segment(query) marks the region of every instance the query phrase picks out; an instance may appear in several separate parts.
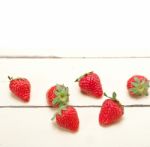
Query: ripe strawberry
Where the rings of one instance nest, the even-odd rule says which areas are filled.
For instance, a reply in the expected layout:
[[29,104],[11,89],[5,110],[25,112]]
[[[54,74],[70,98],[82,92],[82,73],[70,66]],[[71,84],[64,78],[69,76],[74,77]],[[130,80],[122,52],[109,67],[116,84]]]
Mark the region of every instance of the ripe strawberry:
[[[99,116],[99,123],[104,126],[110,125],[114,123],[120,119],[124,113],[124,108],[116,98],[116,93],[114,92],[112,96],[112,97],[113,98],[109,97],[110,99],[106,99],[102,105],[102,106]],[[108,96],[104,93],[104,94],[107,98]]]
[[14,95],[22,100],[22,101],[27,102],[30,100],[30,96],[31,86],[29,81],[25,78],[19,78],[13,79],[12,77],[8,77],[10,81],[9,86],[9,87],[11,91]]
[[146,95],[144,96],[148,96],[149,81],[146,77],[139,75],[135,75],[131,77],[127,82],[127,88],[129,92],[130,95],[134,97],[142,96]]
[[[68,129],[71,131],[76,132],[78,130],[79,126],[79,120],[77,112],[75,108],[71,106],[62,106],[64,107],[60,107],[58,111],[58,113],[56,113],[56,122],[58,125],[59,126],[63,128]],[[52,119],[54,119],[53,117]]]
[[90,72],[85,74],[84,75],[77,79],[76,80],[75,82],[79,82],[79,86],[81,90],[81,92],[85,93],[85,94],[93,96],[97,98],[101,98],[103,94],[103,91],[101,83],[99,76],[95,73],[94,72]]
[[69,98],[68,87],[63,86],[65,85],[60,85],[58,84],[52,87],[48,90],[46,95],[47,99],[49,105],[55,107],[59,107],[67,104],[69,100]]

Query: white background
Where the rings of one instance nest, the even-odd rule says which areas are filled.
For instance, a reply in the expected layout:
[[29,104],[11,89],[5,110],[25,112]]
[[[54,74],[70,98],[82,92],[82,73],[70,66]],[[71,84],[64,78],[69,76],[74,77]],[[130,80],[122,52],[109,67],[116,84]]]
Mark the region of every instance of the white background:
[[118,54],[123,56],[126,55],[132,56],[137,55],[137,56],[150,55],[149,49],[150,49],[150,0],[128,0],[124,1],[120,0],[104,0],[106,1],[98,0],[30,0],[0,0],[0,50],[6,50],[3,52],[13,52],[12,49],[24,49],[23,53],[27,51],[24,50],[33,50],[37,53],[36,49],[44,51],[50,50],[55,53],[59,55],[68,56],[111,56],[112,53],[116,55]]

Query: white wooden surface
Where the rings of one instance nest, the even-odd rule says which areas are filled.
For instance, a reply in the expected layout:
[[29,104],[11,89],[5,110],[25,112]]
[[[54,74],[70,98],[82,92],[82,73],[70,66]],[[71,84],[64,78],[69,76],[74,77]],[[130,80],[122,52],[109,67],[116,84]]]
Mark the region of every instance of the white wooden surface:
[[[134,74],[141,74],[150,77],[148,67],[150,62],[150,58],[71,58],[32,58],[17,58],[11,55],[14,58],[0,58],[0,65],[1,72],[0,79],[0,119],[1,117],[0,126],[0,146],[4,147],[17,146],[21,146],[25,147],[30,146],[64,146],[69,147],[70,145],[74,147],[77,146],[85,146],[89,147],[102,145],[103,146],[108,147],[113,144],[114,147],[138,146],[149,147],[150,143],[149,139],[150,133],[150,121],[149,117],[150,111],[150,96],[139,99],[134,99],[129,97],[126,88],[126,82],[128,78]],[[125,114],[122,120],[118,123],[112,126],[105,128],[99,125],[98,118],[100,107],[105,98],[97,99],[83,95],[79,92],[78,84],[73,81],[83,73],[92,70],[99,74],[105,91],[110,95],[112,91],[116,91],[119,99],[125,107]],[[45,95],[48,88],[56,83],[63,83],[70,88],[70,104],[75,106],[78,112],[80,121],[80,127],[78,133],[70,133],[58,128],[55,123],[50,120],[54,112],[51,108],[47,107]],[[22,76],[26,77],[31,81],[32,89],[31,99],[29,103],[22,103],[11,96],[9,91],[7,75],[16,76]]]
[[[139,99],[134,99],[129,97],[126,89],[126,80],[134,74],[141,74],[146,76],[150,79],[150,22],[149,16],[150,12],[150,0],[128,0],[124,1],[116,0],[107,0],[103,1],[97,0],[78,0],[74,1],[66,0],[28,0],[24,1],[16,0],[1,0],[0,3],[0,147],[42,147],[40,146],[48,147],[52,146],[59,147],[77,147],[94,147],[108,147],[112,146],[117,147],[150,147],[150,143],[149,139],[150,133],[150,96]],[[92,70],[99,74],[103,85],[104,91],[110,95],[112,91],[116,91],[119,99],[125,107],[125,114],[122,120],[116,124],[106,128],[100,126],[98,122],[98,117],[101,105],[105,98],[98,100],[81,94],[77,84],[73,81],[81,74]],[[60,129],[50,120],[54,112],[47,105],[45,95],[47,89],[55,83],[63,83],[70,88],[70,104],[75,106],[78,112],[80,120],[80,128],[78,132],[73,134]],[[23,103],[13,98],[10,94],[8,86],[9,83],[7,77],[8,75],[13,76],[22,76],[26,77],[31,81],[32,87],[31,99],[29,103]]]
[[56,84],[57,83],[64,84],[70,88],[70,104],[75,105],[101,105],[104,99],[95,99],[81,94],[78,85],[78,83],[74,82],[76,78],[85,73],[90,71],[94,71],[100,76],[104,91],[111,95],[112,91],[116,91],[120,100],[124,104],[150,104],[150,100],[147,96],[141,99],[134,99],[129,97],[126,88],[126,83],[129,77],[135,74],[140,74],[144,75],[149,78],[150,77],[149,73],[149,69],[148,67],[150,63],[150,58],[122,59],[115,59],[117,58],[105,59],[96,58],[92,59],[70,59],[72,58],[66,59],[64,58],[60,59],[56,59],[50,58],[52,59],[1,59],[0,61],[1,77],[0,81],[2,93],[1,91],[0,96],[1,96],[0,103],[1,105],[26,105],[22,103],[10,97],[10,92],[9,94],[8,87],[9,81],[7,76],[22,76],[27,78],[31,81],[32,87],[32,97],[30,103],[26,104],[27,105],[39,105],[46,106],[46,101],[45,97],[47,89]]
[[50,118],[52,114],[51,110],[47,108],[39,108],[35,109],[29,108],[8,108],[6,109],[1,109],[0,112],[1,121],[0,130],[0,145],[6,147],[22,146],[24,147],[31,146],[35,146],[39,147],[44,146],[48,147],[49,146],[64,146],[68,147],[71,145],[72,147],[81,146],[93,147],[94,146],[104,146],[108,147],[112,145],[116,147],[137,146],[149,147],[150,143],[149,142],[149,135],[150,137],[149,126],[150,122],[149,118],[150,108],[125,108],[125,116],[121,122],[108,128],[104,128],[99,125],[98,120],[99,108],[78,108],[77,110],[79,114],[80,120],[80,129],[78,133],[73,134],[59,129],[51,122]]

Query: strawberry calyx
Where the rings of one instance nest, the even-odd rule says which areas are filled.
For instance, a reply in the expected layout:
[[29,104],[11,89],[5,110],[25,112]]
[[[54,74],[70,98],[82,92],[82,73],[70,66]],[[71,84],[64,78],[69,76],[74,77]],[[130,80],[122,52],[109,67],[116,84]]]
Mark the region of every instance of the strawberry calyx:
[[116,100],[117,95],[116,92],[113,92],[111,97],[109,96],[105,93],[104,92],[104,96],[109,97],[107,98],[111,98],[111,99],[116,101],[117,99]]
[[26,78],[17,77],[15,78],[8,76],[8,78],[10,81],[14,80],[18,80],[19,79],[24,80]]
[[62,110],[66,110],[67,106],[68,105],[64,105],[60,106],[57,110],[57,112],[53,115],[54,116],[50,119],[53,120],[55,119],[57,114],[61,115],[62,114]]
[[142,80],[138,79],[140,78],[135,77],[134,80],[135,81],[131,83],[133,87],[134,88],[130,88],[129,90],[134,93],[134,94],[138,96],[142,96],[143,95],[148,96],[148,88],[150,87],[149,82],[149,81],[144,79]]
[[113,92],[111,97],[109,96],[105,93],[104,92],[104,96],[108,97],[109,98],[115,102],[122,106],[118,99],[116,98],[117,96],[116,92]]
[[86,73],[75,80],[75,82],[79,82],[82,78],[88,75],[93,73],[93,71]]
[[8,78],[10,81],[13,80],[13,77],[8,76]]
[[55,99],[51,102],[55,105],[59,105],[57,106],[61,107],[67,104],[69,100],[69,96],[68,87],[66,87],[63,85],[61,85],[57,84],[56,86],[56,90],[54,92],[56,96]]

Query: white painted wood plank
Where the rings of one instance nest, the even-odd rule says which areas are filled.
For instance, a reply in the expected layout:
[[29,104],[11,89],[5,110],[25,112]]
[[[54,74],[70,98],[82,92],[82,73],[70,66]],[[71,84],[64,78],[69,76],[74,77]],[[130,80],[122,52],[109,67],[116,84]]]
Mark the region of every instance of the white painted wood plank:
[[[38,54],[39,50],[50,49],[53,50],[52,53],[65,56],[95,56],[110,55],[125,55],[127,52],[127,55],[145,55],[147,56],[149,52],[150,46],[149,39],[150,41],[150,19],[149,21],[150,8],[149,10],[150,2],[147,0],[128,0],[124,1],[114,0],[113,1],[109,0],[104,1],[94,0],[93,1],[81,0],[72,1],[68,0],[59,0],[55,1],[43,0],[26,0],[26,2],[18,0],[6,0],[4,1],[0,1],[0,49],[7,49],[12,50],[13,54],[22,54],[25,52],[32,53],[32,51],[21,51],[24,50],[28,50],[33,49],[34,53]],[[13,49],[23,49],[18,52]],[[47,52],[43,53],[47,55]]]
[[18,146],[16,147],[23,146],[21,147],[34,146],[39,147],[43,146],[47,147],[52,146],[58,147],[60,146],[71,147],[69,146],[76,147],[76,146],[83,147],[81,146],[91,147],[96,146],[94,147],[103,146],[108,147],[112,146],[119,147],[134,147],[132,146],[141,147],[150,147],[149,135],[150,137],[150,121],[149,117],[150,109],[148,108],[125,108],[125,114],[122,120],[118,123],[109,127],[104,128],[99,125],[98,121],[98,117],[100,109],[98,108],[79,108],[77,109],[80,120],[80,127],[78,133],[73,133],[67,132],[56,127],[55,123],[52,123],[50,119],[53,111],[47,108],[37,109],[25,108],[27,109],[18,108],[20,109],[0,109],[0,118],[2,118],[0,122],[0,147],[11,147]]
[[[41,105],[43,106],[47,105],[45,96],[48,88],[52,86],[57,83],[64,84],[70,88],[70,104],[75,105],[101,105],[105,98],[97,99],[81,94],[77,83],[74,82],[75,79],[85,72],[94,71],[100,76],[104,91],[111,95],[112,91],[116,91],[118,95],[118,99],[124,104],[150,104],[150,97],[145,97],[138,99],[130,98],[126,89],[126,82],[128,78],[134,74],[140,74],[144,75],[148,78],[150,78],[149,69],[150,59],[33,59],[0,59],[0,70],[1,68],[0,75],[0,105]],[[31,100],[28,104],[25,104],[11,97],[10,92],[8,86],[9,83],[7,77],[8,75],[13,76],[22,76],[28,78],[31,82],[32,87]]]

